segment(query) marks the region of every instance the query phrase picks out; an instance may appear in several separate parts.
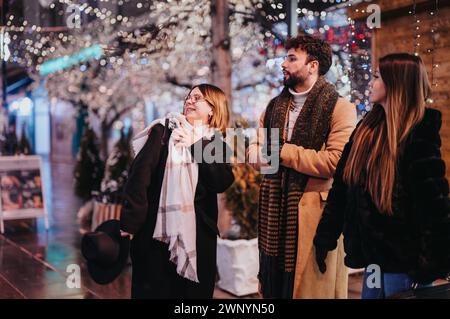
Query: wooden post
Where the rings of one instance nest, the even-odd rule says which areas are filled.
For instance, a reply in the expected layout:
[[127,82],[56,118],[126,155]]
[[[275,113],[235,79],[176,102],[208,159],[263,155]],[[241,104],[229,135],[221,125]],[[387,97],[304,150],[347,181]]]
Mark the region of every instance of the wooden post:
[[[211,71],[212,75],[212,83],[222,89],[226,94],[230,109],[232,121],[233,120],[232,103],[232,85],[231,81],[232,65],[230,48],[229,25],[229,7],[228,0],[211,0],[211,25],[212,53]],[[219,194],[218,199],[218,209],[219,213],[218,220],[218,225],[221,235],[224,235],[231,226],[232,214],[225,206],[225,201],[224,194]]]
[[232,88],[231,79],[232,67],[230,47],[229,26],[229,7],[228,0],[211,0],[211,20],[212,50],[212,60],[211,65],[212,83],[222,89],[225,93],[229,102],[230,110],[232,106]]

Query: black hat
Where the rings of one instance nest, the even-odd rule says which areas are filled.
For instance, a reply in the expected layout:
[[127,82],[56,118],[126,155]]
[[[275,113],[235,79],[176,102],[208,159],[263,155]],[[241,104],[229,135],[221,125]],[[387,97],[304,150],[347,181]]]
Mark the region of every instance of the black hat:
[[81,244],[81,250],[83,255],[86,259],[89,273],[95,282],[99,284],[107,284],[111,282],[121,273],[127,262],[130,245],[129,237],[122,237],[120,234],[120,224],[118,220],[108,220],[97,227],[94,232],[87,233],[83,236]]

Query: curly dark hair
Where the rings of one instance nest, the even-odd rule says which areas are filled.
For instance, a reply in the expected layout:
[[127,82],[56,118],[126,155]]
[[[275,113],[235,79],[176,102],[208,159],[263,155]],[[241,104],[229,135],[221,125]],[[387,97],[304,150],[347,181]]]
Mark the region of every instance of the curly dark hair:
[[327,73],[332,63],[332,51],[330,45],[325,41],[318,38],[307,35],[297,35],[299,36],[289,38],[286,42],[285,45],[286,50],[293,49],[300,49],[306,52],[308,56],[306,63],[315,60],[319,61],[319,75],[323,75]]

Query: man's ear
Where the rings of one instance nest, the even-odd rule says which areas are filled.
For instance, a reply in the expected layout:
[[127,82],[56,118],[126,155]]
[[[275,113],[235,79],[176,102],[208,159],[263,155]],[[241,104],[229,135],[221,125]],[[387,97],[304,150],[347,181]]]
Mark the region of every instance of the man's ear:
[[319,74],[319,62],[316,60],[314,60],[310,62],[311,68],[310,66],[310,70],[311,74],[313,74],[317,71]]

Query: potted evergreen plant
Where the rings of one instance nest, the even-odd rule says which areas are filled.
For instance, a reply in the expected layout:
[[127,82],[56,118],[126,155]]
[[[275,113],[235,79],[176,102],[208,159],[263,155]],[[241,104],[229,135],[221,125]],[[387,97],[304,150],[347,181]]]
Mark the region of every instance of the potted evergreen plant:
[[77,215],[81,227],[80,230],[83,234],[86,230],[87,224],[91,221],[93,210],[93,194],[99,191],[101,182],[104,174],[104,165],[102,160],[99,155],[98,139],[93,129],[88,125],[84,130],[79,150],[77,156],[77,160],[74,172],[74,189],[75,195],[82,199],[84,203],[80,208]]
[[132,134],[130,130],[126,136],[123,127],[120,132],[120,136],[106,162],[105,170],[103,179],[101,183],[100,191],[94,202],[94,211],[91,229],[95,229],[98,225],[107,220],[112,219],[120,219],[120,215],[122,204],[122,194],[125,183],[128,176],[128,171],[132,160],[130,139],[131,139]]

